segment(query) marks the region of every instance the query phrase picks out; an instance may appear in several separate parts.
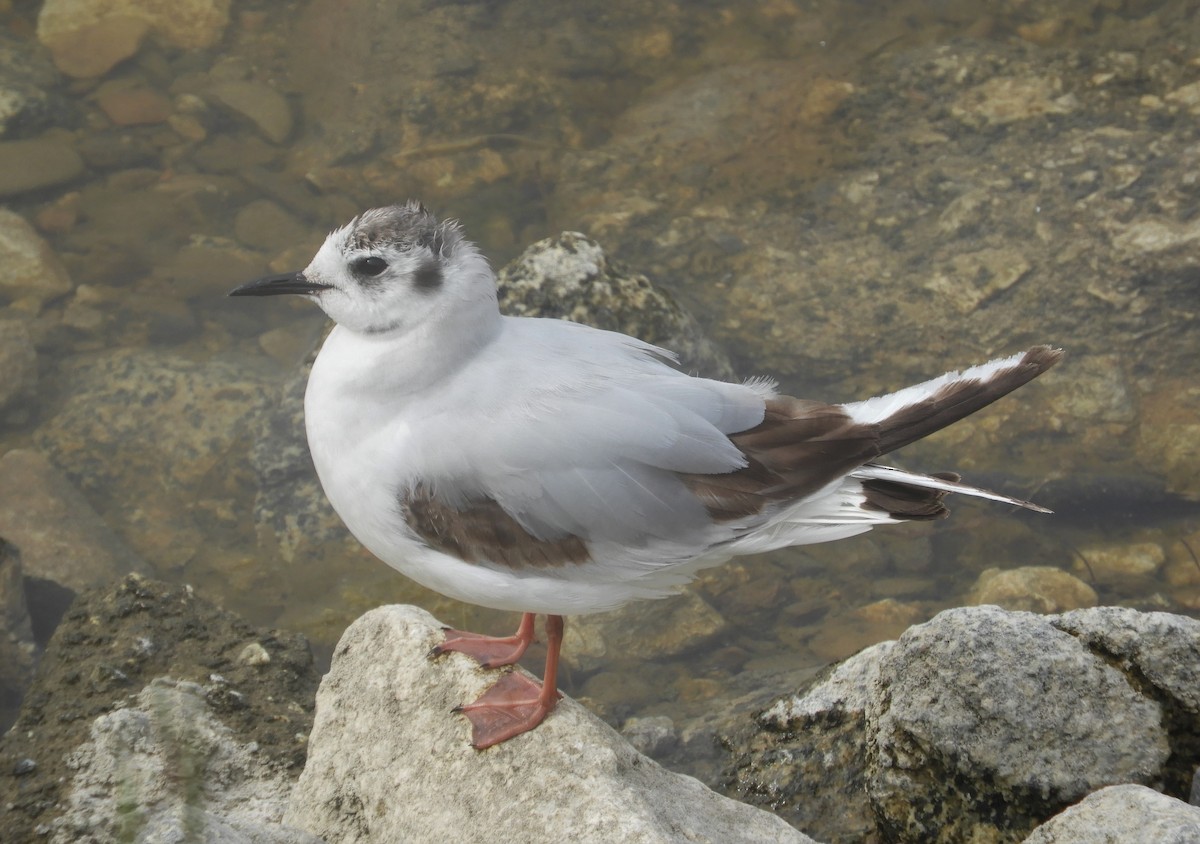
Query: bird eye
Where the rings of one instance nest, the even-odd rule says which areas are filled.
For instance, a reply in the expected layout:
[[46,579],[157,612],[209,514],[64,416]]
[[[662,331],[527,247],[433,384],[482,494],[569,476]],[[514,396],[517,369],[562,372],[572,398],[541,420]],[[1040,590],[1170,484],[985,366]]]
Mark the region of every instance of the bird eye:
[[351,268],[356,274],[373,277],[380,275],[383,271],[387,269],[388,264],[385,260],[377,256],[365,256],[352,261]]

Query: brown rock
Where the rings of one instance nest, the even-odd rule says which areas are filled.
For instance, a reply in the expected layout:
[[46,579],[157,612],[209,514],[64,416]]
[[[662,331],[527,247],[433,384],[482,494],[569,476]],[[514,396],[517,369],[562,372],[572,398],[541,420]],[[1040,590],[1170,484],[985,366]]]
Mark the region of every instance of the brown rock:
[[116,125],[121,126],[162,123],[171,116],[172,108],[170,100],[159,92],[147,87],[135,85],[131,86],[118,83],[106,83],[99,88],[96,94],[97,103],[106,116]]

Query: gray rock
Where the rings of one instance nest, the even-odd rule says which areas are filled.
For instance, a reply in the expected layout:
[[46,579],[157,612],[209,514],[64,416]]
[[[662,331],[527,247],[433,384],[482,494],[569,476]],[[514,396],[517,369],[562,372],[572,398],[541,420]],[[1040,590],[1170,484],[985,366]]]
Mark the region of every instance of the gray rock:
[[1093,793],[1040,826],[1024,840],[1024,844],[1151,844],[1193,844],[1200,839],[1200,809],[1140,785],[1127,784],[1109,786]]
[[1122,607],[1100,607],[1069,612],[1050,620],[1054,626],[1074,636],[1099,659],[1116,665],[1147,698],[1158,701],[1164,712],[1164,722],[1174,754],[1163,772],[1163,786],[1170,794],[1187,795],[1192,786],[1196,757],[1194,748],[1200,747],[1200,621],[1179,615],[1157,612],[1145,613]]
[[905,841],[984,838],[1008,839],[1031,831],[1039,822],[1097,788],[1121,782],[1154,783],[1162,777],[1170,749],[1161,705],[1143,695],[1121,671],[1092,654],[1080,641],[1058,629],[1045,617],[981,607],[947,611],[903,634],[880,664],[879,690],[866,711],[871,747],[867,788],[879,822],[886,835]]
[[209,702],[212,687],[160,678],[147,685],[132,704],[99,717],[92,723],[89,738],[69,757],[70,779],[67,785],[66,811],[51,824],[53,844],[99,844],[119,839],[184,844],[197,841],[244,842],[251,844],[320,844],[320,838],[280,823],[292,781],[262,757],[256,744],[239,742],[231,730],[220,721]]
[[[39,304],[70,292],[73,286],[66,269],[47,244],[20,215],[0,207],[0,294],[9,299],[29,298]],[[37,147],[37,142],[0,143],[0,175],[0,197],[4,191],[4,180],[9,178],[10,166],[20,168],[30,166],[19,161],[7,162],[4,157],[18,145],[31,144]],[[19,169],[13,178],[26,178],[27,172]]]
[[1015,841],[1091,791],[1121,782],[1143,782],[1178,796],[1189,794],[1200,733],[1198,714],[1200,622],[1185,617],[1120,608],[1085,609],[1044,617],[987,606],[952,610],[841,663],[808,691],[780,699],[757,715],[752,729],[733,730],[726,742],[734,754],[723,787],[747,801],[772,808],[803,831],[829,842],[970,840]]
[[309,744],[309,761],[291,799],[284,823],[311,831],[332,843],[378,841],[439,842],[577,841],[670,842],[811,841],[776,817],[716,795],[691,778],[671,773],[638,753],[608,727],[567,697],[539,728],[481,753],[470,748],[468,722],[449,710],[476,697],[495,681],[498,671],[484,671],[462,654],[431,661],[427,652],[442,636],[440,624],[429,614],[414,607],[388,606],[369,612],[346,630],[318,695],[318,716]]
[[75,107],[56,91],[60,75],[40,50],[35,49],[28,39],[21,38],[9,31],[0,32],[0,138],[28,137],[54,125],[65,127],[74,123]]
[[732,380],[734,373],[726,355],[708,339],[696,319],[645,277],[611,261],[597,242],[578,232],[565,232],[534,244],[498,273],[501,310],[509,315],[563,318],[608,330],[621,331],[678,353],[682,368],[712,377]]

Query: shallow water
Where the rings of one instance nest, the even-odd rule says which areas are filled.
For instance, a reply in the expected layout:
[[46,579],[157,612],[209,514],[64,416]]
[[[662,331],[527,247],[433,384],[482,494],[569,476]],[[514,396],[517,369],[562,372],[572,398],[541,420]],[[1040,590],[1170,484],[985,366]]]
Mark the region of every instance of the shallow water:
[[[1170,179],[1171,161],[1200,149],[1185,125],[1200,59],[1185,33],[1191,3],[1104,4],[791,2],[374,4],[360,0],[289,4],[239,3],[214,46],[190,51],[152,35],[133,56],[94,79],[45,75],[54,120],[11,128],[5,138],[64,144],[83,155],[83,172],[5,200],[34,225],[68,270],[73,289],[39,299],[2,292],[0,314],[28,323],[38,355],[38,388],[3,414],[0,449],[40,448],[158,577],[187,583],[255,623],[304,631],[324,656],[353,617],[388,601],[418,602],[453,626],[501,632],[516,618],[457,604],[410,584],[324,523],[318,544],[300,523],[286,542],[254,518],[259,476],[247,455],[264,434],[259,420],[314,345],[324,320],[303,303],[227,301],[225,290],[260,273],[302,267],[327,230],[363,208],[413,197],[459,220],[499,267],[537,238],[580,229],[693,308],[742,373],[776,372],[787,389],[839,400],[869,394],[1043,341],[1068,346],[1061,370],[902,459],[913,468],[948,469],[1056,507],[1052,518],[977,502],[960,502],[952,519],[729,564],[701,576],[694,589],[711,608],[682,652],[568,666],[562,686],[618,725],[631,715],[666,714],[680,724],[772,678],[795,678],[966,600],[983,569],[1041,565],[1076,573],[1104,602],[1191,613],[1200,607],[1200,495],[1195,272],[1173,257],[1191,241],[1190,214],[1155,186]],[[42,62],[30,9],[0,5],[14,53]],[[1086,210],[1115,248],[1095,257],[1095,281],[1080,276],[1089,256],[1072,254]],[[1020,132],[1062,154],[1019,166],[996,149]],[[1122,133],[1160,133],[1164,147],[1150,163],[1106,142]],[[979,183],[965,186],[962,161],[979,160]],[[1046,191],[1047,173],[1063,173],[1058,190]]]

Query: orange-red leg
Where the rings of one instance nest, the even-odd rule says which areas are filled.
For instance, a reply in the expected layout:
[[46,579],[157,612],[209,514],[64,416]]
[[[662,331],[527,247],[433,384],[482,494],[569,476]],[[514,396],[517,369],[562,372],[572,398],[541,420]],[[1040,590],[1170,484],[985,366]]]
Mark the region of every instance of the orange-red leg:
[[[542,722],[555,707],[561,696],[556,687],[558,661],[563,637],[564,621],[562,616],[550,615],[546,619],[547,657],[543,681],[540,685],[517,671],[506,673],[477,700],[456,709],[466,715],[472,726],[472,745],[479,750],[500,743],[532,729]],[[530,613],[522,621],[523,628]]]
[[515,664],[525,652],[534,637],[534,627],[535,617],[534,613],[524,613],[516,634],[506,637],[496,637],[445,628],[446,639],[432,649],[431,656],[437,656],[451,651],[464,653],[475,659],[485,668],[492,668]]

